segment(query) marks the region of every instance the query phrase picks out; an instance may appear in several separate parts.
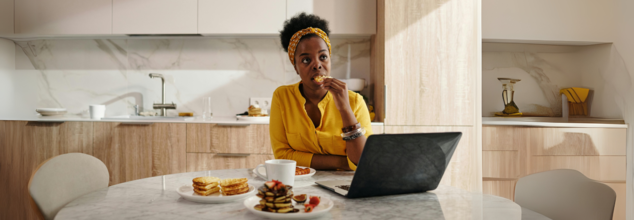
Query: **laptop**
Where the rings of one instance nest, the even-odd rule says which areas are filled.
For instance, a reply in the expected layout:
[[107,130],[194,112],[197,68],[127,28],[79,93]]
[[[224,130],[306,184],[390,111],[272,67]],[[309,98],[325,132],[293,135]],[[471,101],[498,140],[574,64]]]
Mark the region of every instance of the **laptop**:
[[315,183],[320,186],[349,198],[357,198],[423,192],[436,189],[462,135],[462,132],[449,132],[445,133],[424,133],[402,134],[383,134],[371,135],[367,140],[352,181],[319,181]]

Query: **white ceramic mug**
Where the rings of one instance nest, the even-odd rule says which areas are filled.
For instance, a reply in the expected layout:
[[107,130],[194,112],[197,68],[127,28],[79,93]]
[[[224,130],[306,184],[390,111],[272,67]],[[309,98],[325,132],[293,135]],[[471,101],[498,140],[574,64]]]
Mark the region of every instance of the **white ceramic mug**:
[[95,119],[99,120],[105,116],[106,105],[90,105],[89,107],[90,115],[91,119]]
[[[256,167],[254,171],[258,176],[269,181],[273,180],[277,180],[283,183],[283,184],[293,186],[294,184],[295,177],[296,161],[292,160],[278,159],[270,160],[265,161],[265,164],[261,164]],[[261,174],[259,171],[259,167],[265,167],[266,175]]]

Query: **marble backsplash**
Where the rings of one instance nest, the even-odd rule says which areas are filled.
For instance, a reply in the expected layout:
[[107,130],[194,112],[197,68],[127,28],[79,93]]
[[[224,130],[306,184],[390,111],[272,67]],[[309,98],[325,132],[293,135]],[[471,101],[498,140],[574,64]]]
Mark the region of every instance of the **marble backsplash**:
[[[200,113],[203,97],[211,97],[213,114],[219,116],[230,116],[246,111],[250,97],[271,97],[274,90],[281,85],[296,83],[299,79],[282,48],[278,38],[183,38],[161,39],[67,39],[21,41],[16,42],[15,72],[11,76],[15,89],[16,100],[15,109],[9,116],[33,116],[35,107],[66,107],[70,114],[86,116],[90,104],[107,104],[106,115],[111,116],[132,114],[136,104],[147,110],[152,110],[152,103],[161,101],[161,79],[150,79],[148,73],[162,73],[166,78],[166,102],[175,102],[178,106],[177,111],[170,111],[170,115],[185,111]],[[351,46],[351,77],[370,80],[370,38],[333,38],[332,75],[337,78],[345,78],[349,43]],[[370,98],[369,88],[361,92]]]
[[606,84],[605,74],[609,71],[611,56],[613,49],[612,44],[582,46],[542,45],[530,44],[484,43],[483,48],[482,64],[483,72],[482,113],[484,117],[493,116],[495,112],[501,112],[504,108],[502,97],[502,85],[497,79],[498,77],[517,78],[522,80],[515,85],[515,101],[521,112],[533,115],[556,117],[562,116],[562,105],[559,90],[563,88],[576,87],[590,88],[593,92],[591,99],[590,112],[592,117],[613,118],[619,118],[623,117],[615,99],[615,90]]

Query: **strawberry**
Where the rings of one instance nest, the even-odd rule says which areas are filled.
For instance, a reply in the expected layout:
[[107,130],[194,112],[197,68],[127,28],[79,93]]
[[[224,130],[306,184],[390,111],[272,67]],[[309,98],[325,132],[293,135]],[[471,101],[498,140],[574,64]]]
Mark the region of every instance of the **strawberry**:
[[307,213],[308,213],[312,212],[315,206],[315,205],[310,204],[306,204],[304,205],[305,209],[304,211]]
[[312,196],[308,197],[310,198],[309,204],[316,206],[319,205],[320,201],[320,197],[316,196]]
[[268,181],[264,183],[264,184],[267,189],[271,190],[275,187],[276,183],[273,181]]

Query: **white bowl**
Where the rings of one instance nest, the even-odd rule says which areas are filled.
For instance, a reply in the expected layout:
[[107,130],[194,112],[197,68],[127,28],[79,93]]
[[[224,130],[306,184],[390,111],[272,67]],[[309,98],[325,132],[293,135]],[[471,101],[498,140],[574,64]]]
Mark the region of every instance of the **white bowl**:
[[356,91],[360,91],[364,89],[365,87],[365,79],[361,78],[352,78],[350,79],[339,79],[344,82],[345,82],[349,90]]

